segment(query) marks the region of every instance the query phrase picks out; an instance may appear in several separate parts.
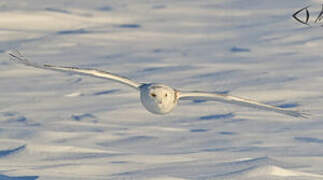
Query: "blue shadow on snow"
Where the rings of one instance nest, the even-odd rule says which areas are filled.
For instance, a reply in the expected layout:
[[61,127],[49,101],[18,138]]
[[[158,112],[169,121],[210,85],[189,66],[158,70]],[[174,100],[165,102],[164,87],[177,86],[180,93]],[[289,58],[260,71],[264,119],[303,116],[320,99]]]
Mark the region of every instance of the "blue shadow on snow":
[[152,6],[152,9],[163,9],[167,7],[166,5],[156,5]]
[[195,133],[207,132],[209,130],[207,129],[191,129],[190,132]]
[[0,175],[0,180],[35,180],[39,178],[39,176],[15,176],[17,177],[13,176],[9,177],[11,176]]
[[219,134],[224,135],[233,135],[237,134],[233,132],[223,131],[224,132],[220,132]]
[[229,50],[234,53],[243,52],[250,52],[251,50],[247,48],[246,48],[233,47]]
[[321,139],[310,137],[294,137],[294,139],[301,142],[312,143],[316,143],[323,144],[323,139]]
[[113,90],[109,90],[97,92],[92,95],[95,95],[96,96],[100,95],[111,94],[119,91],[119,89],[111,89]]
[[278,107],[283,108],[290,108],[297,107],[300,105],[297,103],[286,103],[288,104],[283,104],[278,106]]
[[110,6],[105,6],[97,9],[100,11],[111,11],[114,9]]
[[139,143],[143,143],[158,139],[157,137],[149,136],[131,136],[133,137],[128,137],[124,139],[117,140],[108,142],[97,143],[98,145],[103,146],[107,146],[122,145],[131,143],[135,143],[135,144]]
[[76,30],[70,30],[58,31],[57,34],[59,35],[63,35],[78,34],[86,34],[91,33],[89,31],[82,29],[78,29]]
[[226,119],[231,118],[235,116],[234,113],[228,113],[224,114],[218,114],[214,115],[202,116],[201,115],[200,120],[207,120],[222,119]]
[[139,28],[142,26],[138,24],[122,24],[118,26],[120,27],[118,28]]
[[84,113],[86,114],[76,115],[72,115],[71,117],[73,120],[80,121],[87,118],[93,119],[91,118],[97,118],[95,116],[89,113]]
[[47,11],[61,13],[67,14],[71,14],[69,11],[61,9],[53,8],[46,8],[45,10]]
[[8,119],[9,122],[26,122],[27,120],[27,118],[23,116],[20,116],[16,117]]
[[10,117],[14,116],[18,113],[12,112],[5,112],[4,111],[3,116]]
[[[17,152],[19,152],[25,149],[26,147],[26,145],[23,145],[16,148],[7,150],[1,150],[0,153],[0,158],[8,156]],[[0,179],[1,180],[1,177]]]

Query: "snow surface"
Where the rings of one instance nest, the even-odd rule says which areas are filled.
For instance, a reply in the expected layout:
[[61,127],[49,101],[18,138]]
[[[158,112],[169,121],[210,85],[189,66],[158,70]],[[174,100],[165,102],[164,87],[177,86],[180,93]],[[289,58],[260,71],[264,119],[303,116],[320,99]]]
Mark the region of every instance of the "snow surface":
[[[322,1],[312,0],[259,1],[253,0],[160,1],[144,0],[98,1],[80,0],[76,1],[2,0],[0,6],[0,179],[47,179],[147,179],[151,180],[218,179],[323,179],[323,140],[322,99],[323,81],[322,38],[323,28],[313,22],[320,11]],[[13,64],[5,52],[12,48],[17,48],[34,62],[61,65],[97,68],[120,74],[141,82],[159,82],[184,90],[200,89],[228,93],[284,107],[305,110],[313,115],[308,119],[298,119],[273,113],[219,103],[198,101],[180,103],[173,113],[163,116],[154,115],[146,111],[140,103],[138,93],[120,84],[104,80],[36,69]],[[291,18],[292,13],[309,5],[311,27],[300,24]]]

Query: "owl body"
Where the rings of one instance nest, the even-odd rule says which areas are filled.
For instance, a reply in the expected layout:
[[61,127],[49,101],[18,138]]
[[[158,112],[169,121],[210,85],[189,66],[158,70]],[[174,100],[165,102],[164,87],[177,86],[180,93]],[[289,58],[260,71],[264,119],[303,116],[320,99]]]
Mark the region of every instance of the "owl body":
[[141,102],[146,109],[150,112],[154,113],[155,114],[166,114],[170,112],[176,107],[178,100],[178,92],[174,89],[170,87],[163,84],[153,83],[149,83],[151,84],[143,84],[140,88],[140,96]]

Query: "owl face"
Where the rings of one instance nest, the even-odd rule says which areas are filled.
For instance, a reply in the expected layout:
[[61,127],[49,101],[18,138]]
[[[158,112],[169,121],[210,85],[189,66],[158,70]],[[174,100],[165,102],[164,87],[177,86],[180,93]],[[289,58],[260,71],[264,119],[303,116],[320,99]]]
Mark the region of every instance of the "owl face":
[[177,105],[178,99],[177,91],[174,89],[165,85],[161,84],[146,84],[141,87],[140,91],[140,95],[141,101],[144,107],[149,111],[156,114],[165,114],[171,112],[175,107]]

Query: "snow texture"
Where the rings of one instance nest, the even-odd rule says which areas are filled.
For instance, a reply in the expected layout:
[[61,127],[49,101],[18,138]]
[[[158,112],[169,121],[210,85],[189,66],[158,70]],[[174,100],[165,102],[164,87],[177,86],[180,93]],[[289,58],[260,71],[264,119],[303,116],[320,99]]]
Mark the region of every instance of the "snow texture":
[[[323,179],[323,124],[322,113],[323,91],[322,26],[314,21],[321,8],[321,1],[313,0],[297,1],[293,0],[277,1],[234,0],[136,1],[127,0],[115,1],[81,1],[1,0],[0,6],[0,180],[109,179],[183,180],[232,179]],[[196,101],[183,102],[170,115],[160,116],[149,113],[141,106],[138,93],[132,89],[114,82],[82,76],[36,69],[12,63],[6,52],[14,47],[36,63],[101,69],[126,76],[140,82],[157,82],[188,91],[199,89],[212,92],[221,92],[257,100],[284,108],[304,110],[311,114],[310,119],[299,119],[278,114],[214,102]],[[311,26],[300,24],[292,18],[292,14],[309,4]]]

